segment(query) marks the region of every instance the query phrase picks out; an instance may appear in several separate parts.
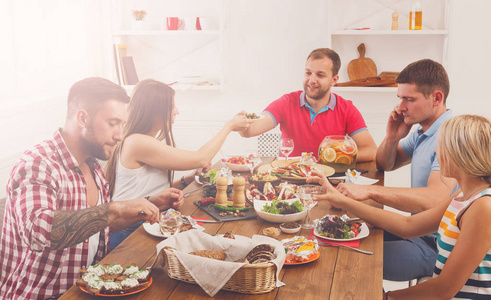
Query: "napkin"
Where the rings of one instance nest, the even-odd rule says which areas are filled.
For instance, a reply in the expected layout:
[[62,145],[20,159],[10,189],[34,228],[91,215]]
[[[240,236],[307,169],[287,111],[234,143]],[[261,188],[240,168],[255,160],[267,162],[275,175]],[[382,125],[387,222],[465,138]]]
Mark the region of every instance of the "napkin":
[[[331,244],[332,243],[344,244],[344,245],[352,247],[359,248],[360,240],[348,241],[333,241],[328,239],[317,237],[319,236],[314,235],[314,230],[313,228],[308,239],[310,239],[312,240],[316,238],[322,241],[322,242]],[[337,245],[332,245],[338,247],[340,247]]]
[[[279,287],[284,285],[279,279],[279,274],[286,258],[286,256],[283,245],[277,240],[267,237],[259,235],[254,235],[251,239],[241,236],[236,236],[236,239],[230,239],[219,236],[212,236],[203,232],[192,230],[171,237],[163,241],[157,245],[157,256],[153,265],[158,264],[158,260],[159,254],[164,247],[172,247],[175,255],[197,283],[208,295],[212,297],[219,291],[238,269],[244,265],[244,263],[237,263],[233,261],[244,258],[254,246],[261,244],[272,244],[275,248],[275,254],[277,258],[271,262],[277,265],[276,286]],[[214,260],[187,254],[190,252],[204,249],[215,250],[222,250],[228,255],[225,261]]]

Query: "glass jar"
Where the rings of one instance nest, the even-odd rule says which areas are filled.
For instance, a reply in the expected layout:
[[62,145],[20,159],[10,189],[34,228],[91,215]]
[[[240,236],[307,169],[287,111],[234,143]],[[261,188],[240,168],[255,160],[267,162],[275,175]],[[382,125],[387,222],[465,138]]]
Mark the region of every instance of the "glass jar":
[[345,173],[347,169],[354,169],[357,159],[357,148],[356,144],[352,138],[347,135],[333,135],[331,136],[326,136],[319,146],[318,155],[320,163],[328,166],[334,168],[336,173],[341,172]]

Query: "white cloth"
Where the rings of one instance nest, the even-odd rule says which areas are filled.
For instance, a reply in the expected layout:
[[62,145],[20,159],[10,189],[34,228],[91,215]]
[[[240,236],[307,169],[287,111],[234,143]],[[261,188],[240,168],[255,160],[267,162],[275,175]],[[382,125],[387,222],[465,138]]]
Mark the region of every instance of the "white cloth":
[[167,170],[160,169],[147,165],[141,167],[136,169],[129,169],[124,167],[121,163],[119,154],[116,170],[116,182],[112,200],[117,201],[128,200],[153,195],[165,189],[170,187],[169,179]]
[[[195,230],[191,230],[173,236],[163,241],[157,245],[157,255],[165,247],[171,247],[179,250],[173,250],[174,253],[193,278],[203,289],[208,295],[212,297],[219,291],[238,269],[244,265],[244,263],[238,263],[234,261],[245,257],[254,246],[261,244],[269,244],[275,247],[274,253],[277,258],[271,261],[276,264],[277,268],[276,279],[276,286],[279,287],[284,285],[279,279],[279,274],[285,261],[286,257],[283,245],[277,240],[265,236],[255,235],[251,239],[243,236],[236,236],[236,239],[230,239],[219,236],[212,236],[206,233]],[[227,256],[225,261],[214,260],[188,254],[190,251],[205,250],[221,250],[225,252]]]
[[[87,268],[93,264],[94,259],[97,252],[99,241],[100,236],[100,232],[99,232],[89,237],[88,244],[88,258],[86,266]],[[95,205],[100,205],[101,203],[102,196],[100,190],[97,204]]]

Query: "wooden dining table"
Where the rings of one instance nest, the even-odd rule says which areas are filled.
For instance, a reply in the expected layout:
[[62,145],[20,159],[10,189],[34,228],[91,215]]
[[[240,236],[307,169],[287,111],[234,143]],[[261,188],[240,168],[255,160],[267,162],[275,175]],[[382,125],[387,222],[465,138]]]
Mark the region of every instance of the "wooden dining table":
[[[320,247],[320,256],[317,260],[304,264],[283,266],[278,279],[286,284],[267,293],[253,295],[221,290],[213,298],[218,299],[331,299],[335,300],[344,299],[382,299],[383,287],[383,230],[368,225],[370,232],[367,238],[360,239],[359,249],[372,251],[374,255],[367,255],[342,247]],[[155,246],[163,240],[148,234],[141,225],[137,230],[103,258],[101,264],[110,264],[116,262],[122,265],[136,264],[142,268],[151,267],[157,254]],[[199,286],[172,279],[168,276],[165,268],[154,268],[151,273],[153,282],[148,288],[136,294],[121,297],[124,299],[206,299],[210,298]],[[204,232],[211,234],[223,234],[231,230],[235,235],[250,237],[256,234],[262,234],[263,229],[271,226],[278,227],[278,224],[267,222],[258,217],[254,219],[232,221],[217,223],[203,223]],[[212,218],[205,212],[197,207],[193,202],[203,198],[202,190],[198,190],[185,198],[185,204],[179,209],[183,215]],[[327,201],[321,201],[311,211],[312,219],[320,218],[327,214],[342,214],[350,212],[334,210]],[[377,170],[374,162],[356,164],[356,168],[368,170],[363,176],[380,180],[375,184],[384,185],[384,173]],[[78,287],[74,286],[67,291],[60,299],[91,299],[98,298],[84,292]],[[310,230],[303,229],[295,234],[282,234],[276,239],[280,240],[298,235],[309,236]],[[201,187],[196,181],[184,189],[184,193]],[[270,163],[276,158],[262,158],[262,163]],[[377,203],[367,200],[367,204],[381,207]],[[247,171],[239,175],[248,176]],[[221,167],[221,161],[214,166]]]

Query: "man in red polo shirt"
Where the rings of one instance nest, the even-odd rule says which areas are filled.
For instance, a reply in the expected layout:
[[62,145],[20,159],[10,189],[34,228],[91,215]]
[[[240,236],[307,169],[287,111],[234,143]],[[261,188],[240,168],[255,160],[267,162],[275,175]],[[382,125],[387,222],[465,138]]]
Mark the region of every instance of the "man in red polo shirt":
[[370,161],[375,159],[377,147],[367,128],[364,120],[360,113],[351,101],[343,99],[342,97],[331,92],[331,87],[335,85],[339,78],[338,73],[341,63],[338,54],[329,48],[320,48],[312,51],[307,58],[303,83],[305,91],[297,91],[283,96],[270,104],[263,112],[264,118],[253,122],[247,130],[239,133],[244,137],[251,137],[256,136],[272,129],[279,124],[283,138],[293,138],[295,146],[291,156],[300,156],[302,152],[311,152],[317,156],[318,148],[325,136],[332,135],[350,135],[358,146],[358,161]]

